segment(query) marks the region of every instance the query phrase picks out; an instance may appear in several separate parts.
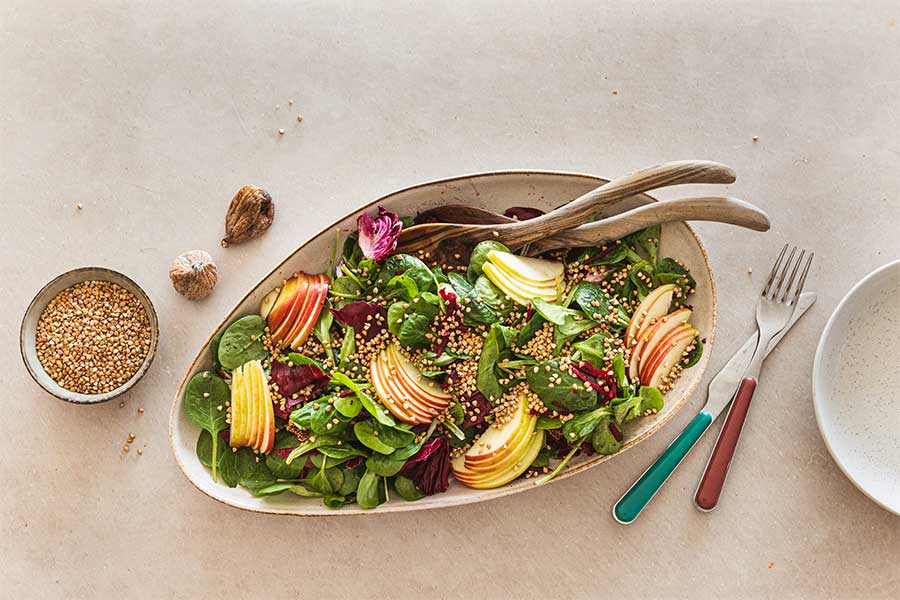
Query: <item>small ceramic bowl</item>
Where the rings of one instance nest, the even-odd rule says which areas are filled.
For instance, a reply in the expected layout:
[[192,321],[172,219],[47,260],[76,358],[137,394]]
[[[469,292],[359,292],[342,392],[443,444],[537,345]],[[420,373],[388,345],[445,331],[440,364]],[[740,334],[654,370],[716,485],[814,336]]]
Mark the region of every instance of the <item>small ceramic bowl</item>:
[[[47,283],[36,295],[27,308],[20,329],[20,349],[23,360],[30,375],[44,390],[59,399],[78,404],[95,404],[105,402],[124,393],[143,377],[153,361],[158,345],[159,332],[157,315],[154,307],[148,296],[140,286],[122,273],[100,267],[83,267],[66,272]],[[150,326],[150,345],[148,353],[142,365],[130,379],[118,388],[102,394],[82,394],[65,389],[55,382],[46,372],[38,359],[36,347],[36,330],[38,321],[42,313],[52,299],[65,289],[82,282],[94,280],[106,281],[117,284],[129,291],[137,298],[146,313]]]
[[822,333],[814,361],[813,384],[815,411],[819,428],[832,457],[844,473],[864,494],[889,511],[900,514],[900,394],[900,370],[897,365],[900,352],[900,259],[875,270],[854,286],[836,308]]

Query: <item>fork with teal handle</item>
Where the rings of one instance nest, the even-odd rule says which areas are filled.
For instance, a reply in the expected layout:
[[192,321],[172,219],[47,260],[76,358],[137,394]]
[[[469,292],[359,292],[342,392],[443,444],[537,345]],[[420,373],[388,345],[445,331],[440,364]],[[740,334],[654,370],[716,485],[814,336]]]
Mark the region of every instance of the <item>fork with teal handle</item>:
[[[613,513],[615,520],[624,525],[633,522],[675,470],[710,426],[715,419],[730,403],[755,350],[759,334],[755,332],[733,356],[719,372],[709,385],[707,403],[682,432],[628,490],[614,506]],[[815,301],[817,296],[813,293],[802,293],[791,321],[770,343],[766,353],[767,356]]]

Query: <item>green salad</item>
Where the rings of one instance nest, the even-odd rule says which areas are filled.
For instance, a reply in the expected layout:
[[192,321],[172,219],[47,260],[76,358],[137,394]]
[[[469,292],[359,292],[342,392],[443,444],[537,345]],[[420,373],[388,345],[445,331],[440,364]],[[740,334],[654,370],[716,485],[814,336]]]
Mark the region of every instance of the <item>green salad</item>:
[[[212,369],[195,374],[186,387],[184,403],[187,416],[201,428],[195,451],[215,481],[230,487],[241,486],[258,496],[285,494],[320,498],[330,509],[353,503],[370,510],[396,496],[408,502],[448,490],[452,480],[475,489],[497,488],[519,478],[552,479],[577,455],[615,454],[627,440],[627,422],[657,413],[682,370],[696,364],[702,352],[701,334],[690,324],[691,306],[685,302],[697,284],[679,260],[658,255],[660,228],[655,226],[601,246],[551,252],[536,258],[516,254],[497,241],[484,241],[452,264],[439,264],[427,254],[414,255],[395,253],[401,229],[416,222],[379,208],[377,215],[363,214],[327,274],[298,273],[264,296],[258,313],[238,318],[211,341]],[[541,213],[533,209],[511,208],[506,214],[526,219]]]

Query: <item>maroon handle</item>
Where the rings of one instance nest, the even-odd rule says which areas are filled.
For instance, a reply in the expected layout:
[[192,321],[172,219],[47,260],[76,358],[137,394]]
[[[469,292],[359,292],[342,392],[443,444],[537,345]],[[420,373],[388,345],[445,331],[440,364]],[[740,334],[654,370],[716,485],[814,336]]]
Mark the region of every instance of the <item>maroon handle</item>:
[[745,377],[739,387],[697,490],[695,497],[695,504],[703,510],[711,510],[715,508],[720,497],[728,471],[744,424],[757,383],[756,379],[752,377]]

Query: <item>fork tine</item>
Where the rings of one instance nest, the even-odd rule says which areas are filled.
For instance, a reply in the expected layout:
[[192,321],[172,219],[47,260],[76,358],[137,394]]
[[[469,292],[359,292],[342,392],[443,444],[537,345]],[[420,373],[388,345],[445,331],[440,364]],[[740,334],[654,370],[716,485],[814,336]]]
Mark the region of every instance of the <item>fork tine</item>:
[[797,248],[795,245],[791,250],[787,260],[782,269],[775,289],[771,297],[772,300],[777,300],[778,296],[781,291],[785,278],[792,264]]
[[796,305],[803,288],[810,266],[814,256],[814,252],[811,252],[807,260],[806,264],[802,273],[795,292],[794,296],[792,300],[792,304]]
[[805,249],[802,249],[788,279],[787,284],[784,288],[784,292],[780,301],[775,296],[774,300],[784,303],[787,299],[790,292],[797,273],[803,261],[805,254]]
[[762,295],[767,296],[768,295],[777,272],[788,247],[786,243],[781,252],[775,262],[771,271],[768,276],[766,285],[764,288]]

